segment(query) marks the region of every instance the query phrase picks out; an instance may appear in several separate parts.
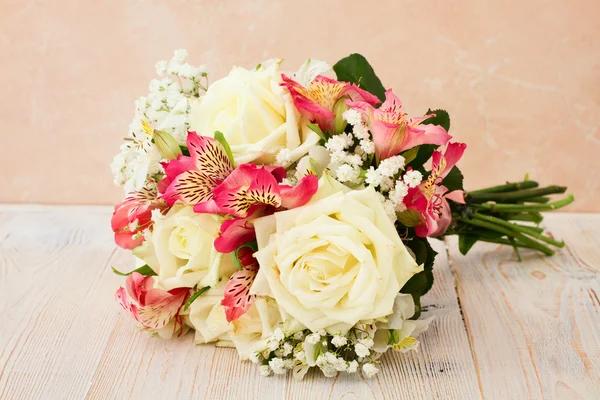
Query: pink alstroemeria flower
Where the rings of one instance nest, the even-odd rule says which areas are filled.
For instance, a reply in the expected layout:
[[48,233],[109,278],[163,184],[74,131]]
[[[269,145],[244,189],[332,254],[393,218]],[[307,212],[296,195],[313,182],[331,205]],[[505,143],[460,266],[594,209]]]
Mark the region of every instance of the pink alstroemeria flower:
[[414,210],[420,213],[422,217],[422,223],[415,227],[415,233],[421,237],[435,237],[443,235],[446,231],[450,224],[452,219],[450,208],[446,198],[460,203],[464,203],[464,195],[462,191],[454,191],[450,193],[445,193],[449,190],[441,184],[443,180],[457,163],[463,155],[467,145],[463,143],[449,143],[444,153],[438,150],[432,154],[432,169],[427,180],[417,187],[411,188],[404,199],[404,203],[408,210]]
[[[141,324],[144,329],[153,329],[158,330],[163,328],[174,320],[174,334],[179,335],[183,334],[184,330],[182,318],[179,313],[188,297],[189,292],[189,288],[177,288],[167,291],[156,288],[154,288],[154,279],[150,276],[144,276],[136,272],[134,272],[126,278],[126,288],[120,287],[115,294],[115,299],[120,306],[134,319]],[[132,303],[128,299],[128,295],[133,301]]]
[[157,200],[158,192],[156,187],[146,187],[137,192],[129,193],[123,202],[115,206],[111,222],[111,226],[114,233],[115,241],[118,246],[129,250],[141,245],[144,240],[143,230],[149,228],[152,224],[152,210],[157,209],[161,210],[167,207],[162,200]]
[[248,247],[242,247],[238,253],[238,257],[243,269],[235,272],[226,286],[224,290],[224,297],[221,303],[224,307],[227,321],[230,322],[237,319],[250,309],[255,300],[255,295],[251,295],[249,292],[259,268],[258,261],[254,258],[252,248]]
[[290,209],[303,205],[310,200],[318,188],[318,178],[313,175],[308,175],[303,178],[294,187],[278,183],[285,177],[285,169],[281,167],[264,167],[251,164],[242,164],[235,169],[225,180],[212,191],[213,195],[212,199],[194,206],[194,211],[229,215],[235,218],[227,221],[221,226],[221,233],[215,242],[215,247],[219,252],[226,253],[230,252],[242,244],[254,239],[254,231],[251,221],[257,217],[270,214],[279,209]]
[[420,125],[422,121],[434,116],[434,114],[409,118],[403,108],[401,101],[389,88],[385,93],[386,99],[379,108],[375,108],[367,102],[346,101],[346,104],[367,116],[369,128],[372,134],[378,161],[397,155],[401,152],[423,144],[444,145],[452,138],[443,127],[430,124]]
[[321,130],[333,134],[335,114],[333,110],[337,101],[343,98],[346,98],[352,101],[360,101],[372,106],[381,102],[377,97],[351,83],[338,81],[321,75],[318,75],[310,84],[308,88],[282,74],[283,83],[281,85],[286,87],[290,93],[296,107],[300,113],[311,121],[317,123]]
[[161,189],[166,188],[161,196],[170,207],[178,200],[190,206],[211,200],[213,196],[213,190],[233,171],[233,167],[222,145],[212,138],[197,135],[196,132],[189,132],[186,141],[191,156],[179,155],[177,159],[163,164],[166,176],[160,184]]

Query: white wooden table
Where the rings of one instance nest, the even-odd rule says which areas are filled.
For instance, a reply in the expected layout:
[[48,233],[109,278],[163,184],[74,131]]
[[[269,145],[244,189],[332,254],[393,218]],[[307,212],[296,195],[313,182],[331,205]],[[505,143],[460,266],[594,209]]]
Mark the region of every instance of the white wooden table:
[[518,264],[510,248],[478,244],[466,258],[458,253],[454,239],[445,244],[434,243],[440,254],[434,268],[437,283],[424,299],[425,315],[437,318],[423,338],[419,354],[388,353],[376,378],[368,380],[343,374],[332,380],[313,373],[300,383],[290,377],[260,377],[254,364],[238,361],[234,350],[192,345],[192,335],[168,342],[136,331],[133,321],[120,313],[112,297],[123,279],[111,273],[111,264],[125,269],[132,264],[128,253],[115,248],[109,226],[110,207],[53,207],[0,205],[0,399],[237,399],[491,399],[600,399],[600,215],[562,214],[547,216],[546,226],[569,246],[551,258],[523,252],[524,262]]

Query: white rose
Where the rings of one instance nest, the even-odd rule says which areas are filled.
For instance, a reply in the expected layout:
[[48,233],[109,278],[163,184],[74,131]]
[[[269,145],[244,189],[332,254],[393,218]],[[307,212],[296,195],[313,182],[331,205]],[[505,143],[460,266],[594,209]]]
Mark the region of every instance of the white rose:
[[222,276],[228,277],[236,270],[229,256],[218,252],[213,245],[214,240],[218,236],[221,222],[220,217],[210,214],[199,214],[194,212],[191,206],[176,204],[167,214],[156,218],[150,238],[141,245],[133,250],[134,255],[142,259],[158,274],[157,281],[167,290],[177,287],[197,287],[215,286]]
[[277,327],[284,327],[286,331],[303,329],[300,325],[280,310],[276,302],[269,298],[258,298],[249,310],[238,319],[228,323],[225,314],[225,309],[221,304],[224,294],[224,288],[228,280],[224,279],[215,287],[210,289],[205,293],[201,295],[190,305],[188,317],[191,325],[196,331],[195,340],[196,344],[206,343],[217,341],[217,345],[235,347],[241,359],[246,361],[254,352],[263,350],[269,337]]
[[318,136],[305,125],[299,130],[299,117],[289,93],[279,85],[281,79],[278,69],[278,62],[272,62],[270,66],[249,70],[239,67],[234,67],[228,76],[213,83],[204,96],[192,104],[190,130],[195,131],[200,135],[213,137],[216,130],[223,133],[231,148],[236,164],[252,162],[266,164],[273,163],[278,152],[285,148],[292,151],[292,161],[296,161],[320,140]]
[[395,299],[401,287],[415,274],[422,270],[411,257],[386,214],[373,189],[350,191],[325,174],[321,179],[319,190],[308,204],[291,210],[280,212],[256,220],[254,224],[256,230],[259,251],[255,255],[261,266],[250,292],[273,297],[282,309],[314,332],[324,329],[331,333],[347,330],[361,320],[377,319],[392,314]]
[[226,319],[224,308],[221,304],[224,294],[224,288],[226,284],[226,280],[222,280],[217,286],[210,289],[195,299],[189,307],[189,320],[195,331],[195,343],[198,344],[220,341],[224,344],[230,341],[230,337],[233,327]]

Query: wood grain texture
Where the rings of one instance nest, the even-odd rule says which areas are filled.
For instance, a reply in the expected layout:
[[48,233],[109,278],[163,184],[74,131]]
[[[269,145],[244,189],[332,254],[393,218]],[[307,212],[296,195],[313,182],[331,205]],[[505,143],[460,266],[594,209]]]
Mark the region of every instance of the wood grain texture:
[[[570,243],[569,248],[554,258],[529,257],[526,263],[515,264],[509,249],[499,251],[496,247],[477,246],[469,257],[460,257],[451,251],[454,275],[450,269],[443,242],[432,243],[439,254],[435,267],[436,284],[423,300],[424,315],[437,317],[423,338],[419,354],[387,353],[378,377],[370,380],[343,374],[332,380],[311,372],[303,382],[295,382],[291,376],[263,378],[250,362],[239,362],[235,350],[193,345],[191,335],[168,341],[138,333],[132,320],[120,314],[112,295],[123,279],[111,273],[110,264],[126,269],[133,263],[128,253],[115,248],[109,226],[110,209],[106,207],[45,207],[0,205],[0,336],[0,399],[156,399],[419,399],[540,398],[566,398],[573,393],[585,399],[598,393],[599,347],[600,332],[597,271],[600,260],[598,237],[600,216],[552,216],[548,226]],[[461,311],[456,287],[463,307]]]
[[483,393],[486,399],[600,399],[600,274],[600,215],[549,215],[545,224],[555,236],[567,242],[567,247],[552,257],[523,252],[524,262],[518,263],[512,249],[494,245],[477,244],[466,258],[460,255],[454,239],[448,241],[451,266],[456,276],[458,294],[471,340]]

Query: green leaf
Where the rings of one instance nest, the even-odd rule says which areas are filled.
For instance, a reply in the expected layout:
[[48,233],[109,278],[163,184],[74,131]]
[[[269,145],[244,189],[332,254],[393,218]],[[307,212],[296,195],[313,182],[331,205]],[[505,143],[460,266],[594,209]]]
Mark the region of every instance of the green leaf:
[[433,110],[428,109],[426,115],[431,114],[435,114],[435,116],[427,119],[421,122],[421,124],[431,124],[441,126],[447,131],[451,130],[450,129],[450,119],[449,115],[446,110],[440,109]]
[[407,163],[407,167],[409,166],[424,173],[424,169],[423,167],[426,162],[430,159],[434,151],[438,146],[434,145],[427,144],[416,147],[417,151],[416,157],[409,163]]
[[323,133],[320,127],[315,123],[310,123],[306,125],[313,131],[318,134],[323,141],[327,141],[327,137],[325,133]]
[[448,188],[448,192],[451,192],[455,190],[464,190],[463,185],[463,176],[461,172],[458,167],[454,166],[447,175],[442,182],[443,185]]
[[459,250],[462,255],[466,255],[468,252],[478,240],[478,236],[468,235],[459,235],[458,240],[458,242]]
[[181,151],[184,156],[190,156],[190,154],[189,150],[187,146],[180,145],[180,147]]
[[195,292],[186,302],[183,309],[185,312],[189,307],[196,299],[207,291],[212,287],[209,286],[205,286],[207,287],[204,287]]
[[135,272],[139,273],[144,276],[155,276],[157,275],[155,271],[146,264],[136,269],[126,273],[118,271],[113,267],[111,267],[113,272],[114,273],[120,276],[128,276]]
[[435,257],[437,254],[432,248],[427,239],[414,236],[413,239],[405,243],[413,252],[415,254],[417,263],[424,266],[424,271],[414,275],[401,289],[401,293],[408,293],[412,295],[415,302],[417,312],[413,318],[417,318],[420,314],[420,297],[429,291],[433,284],[433,279],[434,281],[432,270]]
[[408,164],[412,162],[417,156],[419,150],[419,146],[418,146],[406,151],[401,154],[404,158],[405,160],[405,164]]
[[333,67],[338,80],[353,83],[378,97],[381,101],[385,101],[385,89],[380,80],[376,75],[373,69],[364,56],[355,53],[338,61]]
[[239,252],[242,248],[247,247],[254,251],[255,253],[258,249],[257,243],[256,241],[252,241],[252,242],[245,243],[237,247],[234,251],[230,253],[235,267],[239,270],[243,270],[245,268],[244,267],[239,260]]
[[223,147],[230,161],[231,165],[234,165],[234,158],[230,147],[222,132],[218,131],[215,131],[214,135],[214,139],[218,141]]

